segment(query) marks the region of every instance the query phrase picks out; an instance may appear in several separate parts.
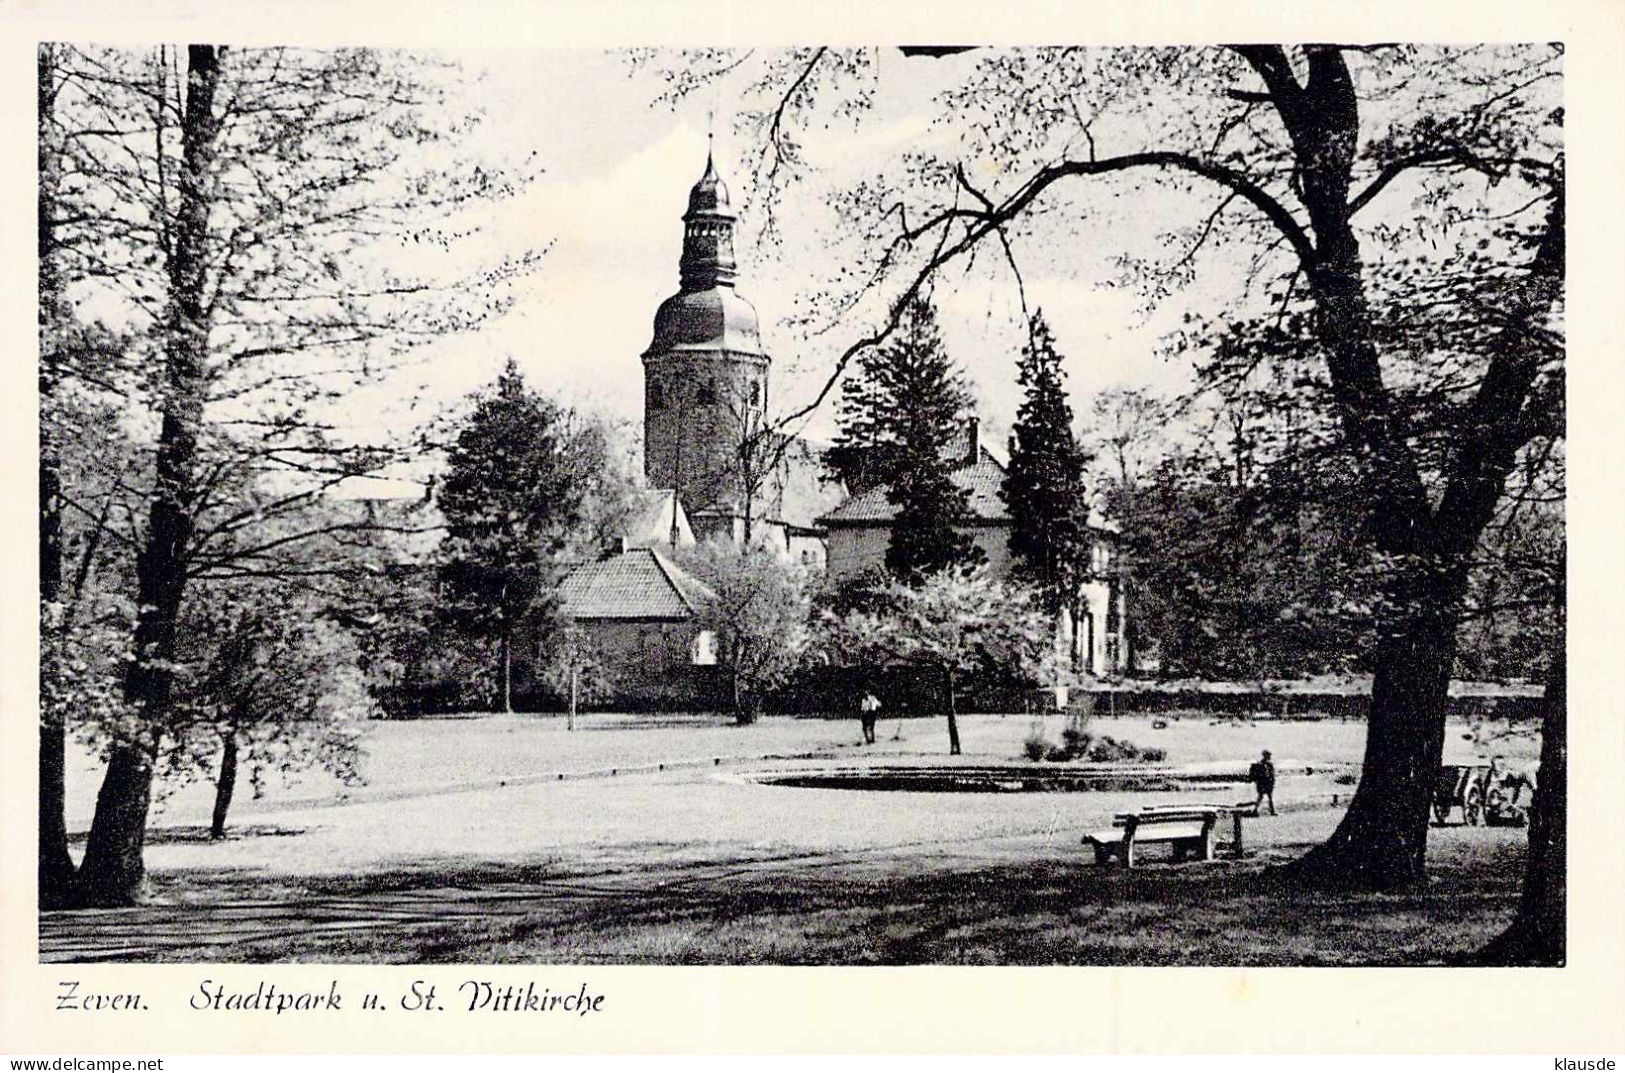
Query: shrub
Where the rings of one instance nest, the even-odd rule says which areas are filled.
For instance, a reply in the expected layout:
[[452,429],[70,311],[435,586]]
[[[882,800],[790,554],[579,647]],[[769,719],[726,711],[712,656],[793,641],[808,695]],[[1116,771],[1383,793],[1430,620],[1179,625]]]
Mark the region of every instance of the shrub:
[[1090,744],[1085,755],[1087,759],[1096,762],[1112,762],[1135,761],[1158,762],[1166,759],[1166,751],[1159,748],[1142,749],[1132,743],[1104,735]]
[[1053,747],[1044,735],[1042,723],[1035,723],[1023,743],[1023,752],[1027,759],[1033,761],[1039,761],[1049,755]]
[[1166,751],[1159,748],[1140,748],[1132,743],[1103,735],[1097,738],[1076,726],[1069,726],[1062,731],[1062,745],[1051,745],[1044,736],[1042,724],[1036,722],[1024,744],[1024,752],[1029,760],[1046,760],[1062,762],[1080,759],[1100,763],[1132,761],[1161,762],[1166,759]]
[[1109,762],[1130,759],[1133,748],[1108,735],[1103,735],[1091,744],[1086,755],[1089,760],[1097,762]]

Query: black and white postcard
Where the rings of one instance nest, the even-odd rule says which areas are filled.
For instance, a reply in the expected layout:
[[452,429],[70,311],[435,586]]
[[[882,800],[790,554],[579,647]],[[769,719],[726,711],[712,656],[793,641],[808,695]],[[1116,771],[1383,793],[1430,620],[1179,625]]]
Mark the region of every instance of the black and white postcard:
[[6,1020],[36,1052],[263,1048],[631,1050],[1606,1050],[1619,979],[1618,719],[1607,650],[1618,633],[1617,303],[1618,8],[1577,4],[1406,12],[1394,5],[1287,18],[1255,5],[1175,25],[1168,7],[1121,25],[1103,12],[772,13],[730,4],[482,12],[294,9],[143,22],[113,11],[29,12],[6,44],[12,263],[12,572],[6,621]]

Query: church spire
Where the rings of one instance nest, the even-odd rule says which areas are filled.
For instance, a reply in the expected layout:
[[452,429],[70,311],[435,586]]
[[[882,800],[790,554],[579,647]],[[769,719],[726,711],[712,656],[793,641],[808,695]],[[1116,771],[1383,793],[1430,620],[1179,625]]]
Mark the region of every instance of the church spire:
[[705,171],[689,193],[688,209],[683,218],[685,225],[683,251],[680,263],[681,286],[684,291],[706,290],[718,286],[732,286],[736,278],[736,263],[733,244],[733,232],[736,216],[732,211],[727,188],[717,173],[708,132],[708,150]]
[[645,370],[644,469],[651,487],[674,489],[692,526],[696,519],[730,517],[744,496],[739,484],[737,430],[743,412],[759,414],[765,404],[770,359],[762,344],[757,311],[735,288],[736,267],[733,240],[736,219],[727,188],[718,174],[714,152],[708,152],[703,174],[690,190],[684,219],[680,291],[663,301],[655,314],[652,340],[642,355]]

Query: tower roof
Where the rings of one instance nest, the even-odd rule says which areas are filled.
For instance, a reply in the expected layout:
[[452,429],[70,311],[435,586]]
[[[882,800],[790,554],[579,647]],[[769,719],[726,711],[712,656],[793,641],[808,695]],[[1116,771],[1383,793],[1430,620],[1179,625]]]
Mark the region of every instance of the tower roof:
[[712,153],[708,150],[705,170],[700,180],[691,188],[685,220],[698,215],[723,216],[729,219],[735,218],[731,208],[729,192],[716,170]]
[[734,291],[736,264],[732,241],[736,217],[731,209],[728,191],[717,171],[713,154],[708,150],[704,173],[690,191],[684,229],[683,251],[679,262],[680,290],[660,305],[655,317],[653,338],[643,356],[680,351],[723,351],[766,359],[760,338],[758,315],[752,304]]
[[758,314],[749,302],[730,287],[719,286],[699,291],[682,291],[663,302],[655,316],[653,340],[645,351],[646,355],[685,350],[726,351],[741,354],[766,356],[760,338]]

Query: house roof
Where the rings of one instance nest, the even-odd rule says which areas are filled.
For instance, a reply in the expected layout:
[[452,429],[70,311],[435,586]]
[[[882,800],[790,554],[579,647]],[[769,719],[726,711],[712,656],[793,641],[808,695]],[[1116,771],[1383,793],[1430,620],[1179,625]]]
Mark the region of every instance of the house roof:
[[990,462],[1002,468],[1007,467],[1008,461],[1004,454],[995,450],[987,441],[981,430],[979,421],[965,421],[956,425],[953,435],[943,449],[944,457],[955,459],[966,459],[969,455],[971,446],[974,441],[978,462]]
[[701,603],[714,595],[708,587],[679,568],[653,548],[638,548],[578,566],[567,575],[560,589],[565,613],[578,620],[633,619],[685,620],[693,616]]
[[[971,517],[978,523],[1009,523],[1009,513],[1001,493],[1005,472],[1003,466],[984,450],[976,463],[959,467],[948,475],[954,485],[967,491]],[[895,518],[898,508],[889,498],[889,485],[880,485],[848,499],[818,521],[823,526],[890,524]]]
[[[953,484],[967,491],[971,525],[1008,525],[1011,519],[1002,491],[1007,464],[982,445],[977,462],[960,466],[948,475]],[[881,485],[849,498],[818,521],[824,527],[850,527],[889,526],[895,519],[898,508],[889,498],[889,485]],[[1094,532],[1111,537],[1118,536],[1118,525],[1097,516],[1091,510],[1087,525]]]

